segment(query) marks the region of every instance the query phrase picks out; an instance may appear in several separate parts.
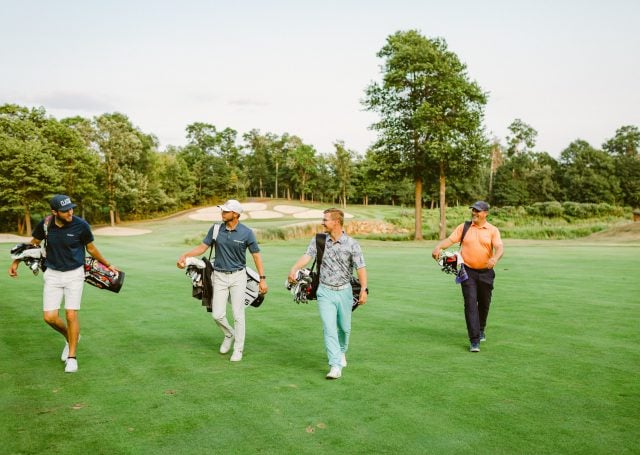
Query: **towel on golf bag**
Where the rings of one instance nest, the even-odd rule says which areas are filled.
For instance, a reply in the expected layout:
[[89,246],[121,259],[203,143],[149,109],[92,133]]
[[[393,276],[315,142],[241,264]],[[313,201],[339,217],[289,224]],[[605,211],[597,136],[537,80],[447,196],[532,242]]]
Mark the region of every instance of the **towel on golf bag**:
[[43,260],[42,255],[42,248],[39,246],[27,243],[21,243],[14,246],[10,251],[11,259],[22,261],[32,271],[34,275],[37,275],[42,267]]
[[125,274],[123,271],[114,272],[94,258],[92,257],[85,257],[85,282],[98,288],[107,290],[118,293],[122,287],[124,282]]

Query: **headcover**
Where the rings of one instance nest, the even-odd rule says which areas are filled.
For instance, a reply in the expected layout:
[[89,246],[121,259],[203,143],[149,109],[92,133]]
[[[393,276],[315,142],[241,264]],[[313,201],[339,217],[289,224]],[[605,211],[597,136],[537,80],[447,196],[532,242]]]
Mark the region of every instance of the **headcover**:
[[114,272],[105,266],[96,259],[92,257],[85,257],[85,282],[96,287],[118,293],[123,285],[125,274],[123,271]]
[[450,252],[446,251],[442,253],[438,262],[440,264],[442,271],[448,274],[456,274],[455,281],[458,284],[460,284],[468,279],[468,275],[462,257],[459,252]]
[[312,290],[312,284],[313,278],[311,269],[304,268],[299,270],[296,274],[294,283],[285,282],[286,289],[290,291],[293,296],[295,302],[299,304],[302,303],[306,304],[309,303],[310,297]]
[[27,243],[21,243],[14,246],[10,251],[11,258],[14,260],[19,260],[24,262],[34,275],[38,274],[42,264],[42,250],[40,246]]
[[204,270],[206,266],[204,260],[199,259],[195,257],[189,257],[185,259],[186,269],[185,273],[191,279],[192,283],[192,296],[198,300],[202,300],[204,289]]
[[441,255],[438,263],[440,264],[442,271],[448,274],[458,274],[458,263],[462,262],[461,258],[458,252],[454,252],[444,251]]
[[259,293],[259,287],[260,277],[258,273],[252,269],[246,266],[247,282],[245,292],[244,301],[246,306],[259,307],[264,300],[264,294]]

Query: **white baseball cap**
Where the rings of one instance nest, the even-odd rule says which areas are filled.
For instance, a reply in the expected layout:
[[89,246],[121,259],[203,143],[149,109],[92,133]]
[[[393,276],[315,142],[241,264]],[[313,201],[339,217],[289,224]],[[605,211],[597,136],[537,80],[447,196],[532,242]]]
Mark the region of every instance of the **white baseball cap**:
[[222,205],[217,206],[223,211],[227,211],[234,212],[240,215],[243,211],[243,209],[239,201],[235,200],[228,200]]

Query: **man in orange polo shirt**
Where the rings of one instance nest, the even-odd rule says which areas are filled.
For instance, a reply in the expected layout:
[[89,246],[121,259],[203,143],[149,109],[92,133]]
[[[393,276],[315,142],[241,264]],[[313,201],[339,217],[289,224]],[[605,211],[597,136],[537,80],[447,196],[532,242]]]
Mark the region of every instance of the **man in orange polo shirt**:
[[[472,222],[462,242],[460,252],[469,278],[461,282],[461,287],[464,300],[465,316],[469,339],[471,352],[480,352],[480,341],[485,341],[485,329],[490,306],[495,275],[494,268],[502,256],[504,249],[499,230],[494,226],[486,221],[490,204],[483,201],[477,201],[470,207],[472,212]],[[461,241],[464,226],[462,222],[449,236],[438,243],[432,252],[432,257],[437,261],[440,257],[441,251]]]

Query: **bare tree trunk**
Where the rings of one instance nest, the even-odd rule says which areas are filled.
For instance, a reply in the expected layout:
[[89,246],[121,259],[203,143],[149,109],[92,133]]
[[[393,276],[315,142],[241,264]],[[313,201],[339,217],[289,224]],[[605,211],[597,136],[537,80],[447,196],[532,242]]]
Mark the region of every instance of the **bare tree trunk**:
[[440,162],[439,190],[440,208],[439,239],[441,240],[446,237],[446,181],[444,173],[444,162]]
[[276,160],[275,167],[275,197],[276,199],[279,197],[278,190],[278,174],[279,164]]
[[422,227],[422,194],[423,182],[421,176],[415,180],[415,240],[423,240]]

